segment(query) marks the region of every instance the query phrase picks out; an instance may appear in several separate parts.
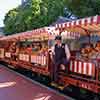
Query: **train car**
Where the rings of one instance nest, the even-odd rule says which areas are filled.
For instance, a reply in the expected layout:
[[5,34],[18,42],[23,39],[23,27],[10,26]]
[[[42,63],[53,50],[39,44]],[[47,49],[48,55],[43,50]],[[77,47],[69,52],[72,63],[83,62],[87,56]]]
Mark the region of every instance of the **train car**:
[[47,27],[43,28],[30,31],[17,34],[9,36],[7,36],[1,39],[0,42],[1,42],[0,53],[1,54],[0,57],[1,61],[3,61],[10,65],[13,65],[9,67],[18,68],[23,68],[29,70],[33,70],[31,71],[36,72],[40,74],[47,75],[47,77],[50,73],[49,72],[49,62],[48,58],[49,60],[48,51],[48,42],[50,37],[48,33],[49,32],[45,30],[49,29]]
[[[65,32],[68,34],[68,32],[74,32],[74,34],[79,33],[80,37],[80,38],[75,41],[78,41],[73,43],[76,45],[73,45],[75,50],[73,51],[75,51],[72,56],[70,60],[70,62],[69,66],[65,66],[69,68],[69,74],[62,73],[58,76],[60,77],[59,82],[63,83],[65,86],[65,87],[70,85],[81,88],[86,90],[91,91],[94,93],[99,94],[100,92],[100,63],[99,65],[100,57],[100,48],[99,50],[100,44],[100,36],[99,38],[100,30],[100,16],[97,15],[97,16],[85,18],[77,20],[70,22],[59,24],[56,25],[56,29],[59,29],[60,31],[60,33]],[[94,39],[94,41],[92,37],[96,37]],[[97,38],[98,36],[98,42],[97,40],[96,36]],[[71,41],[70,44],[71,46]],[[83,41],[82,39],[83,37]],[[87,38],[84,38],[85,37]],[[75,47],[76,46],[78,47]]]
[[[57,24],[56,26],[52,27],[46,27],[38,29],[31,31],[24,32],[22,33],[4,37],[0,39],[0,60],[5,62],[10,65],[13,65],[14,68],[24,68],[33,72],[43,75],[51,77],[52,75],[51,70],[53,70],[53,63],[51,59],[50,58],[50,49],[54,44],[54,37],[59,34],[62,35],[63,41],[65,43],[67,43],[70,48],[71,53],[71,57],[69,61],[69,64],[64,67],[66,68],[60,68],[59,72],[59,76],[58,83],[63,85],[63,87],[67,87],[71,85],[72,86],[84,89],[90,91],[94,93],[99,94],[100,90],[100,70],[99,63],[100,59],[98,55],[99,55],[99,51],[95,50],[96,46],[94,41],[91,40],[91,36],[95,35],[99,36],[100,30],[100,16],[97,15],[97,16],[85,18],[77,20],[70,22],[63,23],[61,24]],[[85,44],[89,44],[88,45],[92,44],[93,46],[87,50],[86,51],[86,47],[84,47]],[[88,39],[85,39],[85,43],[82,43],[81,38],[82,38],[85,37]],[[67,72],[67,68],[68,66],[68,70]],[[91,49],[92,47],[92,50],[88,50]]]

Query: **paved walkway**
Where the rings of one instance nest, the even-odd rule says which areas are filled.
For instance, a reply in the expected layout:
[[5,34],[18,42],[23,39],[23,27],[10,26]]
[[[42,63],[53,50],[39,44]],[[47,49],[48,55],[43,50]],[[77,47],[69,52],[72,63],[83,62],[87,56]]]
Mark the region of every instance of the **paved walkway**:
[[68,98],[47,88],[45,88],[45,87],[38,84],[33,81],[31,81],[28,79],[27,79],[12,71],[7,68],[3,67],[5,66],[0,65],[0,100],[71,100],[68,96]]

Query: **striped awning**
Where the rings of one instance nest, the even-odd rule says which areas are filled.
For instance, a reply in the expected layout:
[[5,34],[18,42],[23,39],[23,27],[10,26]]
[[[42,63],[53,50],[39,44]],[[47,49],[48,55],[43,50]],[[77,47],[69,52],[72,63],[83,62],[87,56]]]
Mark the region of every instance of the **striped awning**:
[[64,23],[58,24],[56,24],[55,28],[49,27],[49,29],[48,31],[48,27],[44,27],[39,29],[37,29],[30,31],[20,33],[12,35],[6,36],[5,35],[2,39],[1,37],[0,40],[8,40],[8,41],[10,40],[15,41],[19,39],[28,39],[32,37],[36,37],[39,36],[39,37],[48,35],[48,36],[52,38],[52,36],[54,37],[55,35],[62,34],[63,31],[64,33],[67,37],[73,38],[73,37],[75,38],[80,36],[81,35],[86,35],[88,30],[88,34],[91,33],[95,34],[99,34],[100,36],[100,16],[96,15],[96,16],[85,18],[72,21]]
[[36,36],[40,37],[45,35],[49,35],[48,34],[46,30],[46,28],[39,28],[41,29],[37,29],[30,31],[23,32],[16,34],[15,34],[3,37],[4,38],[0,38],[0,40],[13,41],[15,41],[19,39],[21,40],[25,39],[23,40],[28,39],[29,39],[33,37],[38,37]]
[[91,33],[94,33],[92,32],[96,33],[100,33],[100,16],[97,15],[97,16],[90,17],[76,20],[64,23],[58,24],[57,23],[55,27],[57,28],[55,29],[59,29],[61,31],[66,30],[70,32],[76,32],[77,34],[77,32],[81,34],[86,34],[86,30]]

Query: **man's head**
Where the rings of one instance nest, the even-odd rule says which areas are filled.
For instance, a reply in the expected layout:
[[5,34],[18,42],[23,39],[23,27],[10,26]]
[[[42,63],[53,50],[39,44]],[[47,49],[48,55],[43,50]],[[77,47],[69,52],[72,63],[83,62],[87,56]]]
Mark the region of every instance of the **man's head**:
[[56,44],[61,44],[62,39],[63,38],[59,35],[55,37],[55,40]]

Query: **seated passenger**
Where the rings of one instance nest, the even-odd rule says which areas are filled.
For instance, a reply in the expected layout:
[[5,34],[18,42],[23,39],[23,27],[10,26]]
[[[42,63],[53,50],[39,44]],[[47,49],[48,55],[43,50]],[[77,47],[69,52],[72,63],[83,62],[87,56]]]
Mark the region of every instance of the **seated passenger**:
[[100,41],[98,41],[94,49],[94,53],[92,54],[92,58],[96,59],[99,58],[100,60]]
[[34,44],[32,44],[32,52],[34,52],[38,50],[36,45]]
[[100,52],[100,41],[98,41],[96,45],[95,50],[96,52]]
[[93,48],[92,44],[86,44],[84,49],[83,47],[81,51],[83,57],[87,58],[91,58],[89,57],[91,56],[93,52]]
[[10,47],[10,51],[11,53],[15,53],[16,49],[16,43],[14,42]]
[[27,45],[27,53],[32,53],[32,49],[31,45]]
[[19,45],[16,45],[15,57],[16,60],[18,60],[18,55],[20,50],[18,49],[20,48]]
[[40,52],[42,55],[46,55],[48,50],[48,46],[43,44],[42,43],[42,47],[40,51]]

